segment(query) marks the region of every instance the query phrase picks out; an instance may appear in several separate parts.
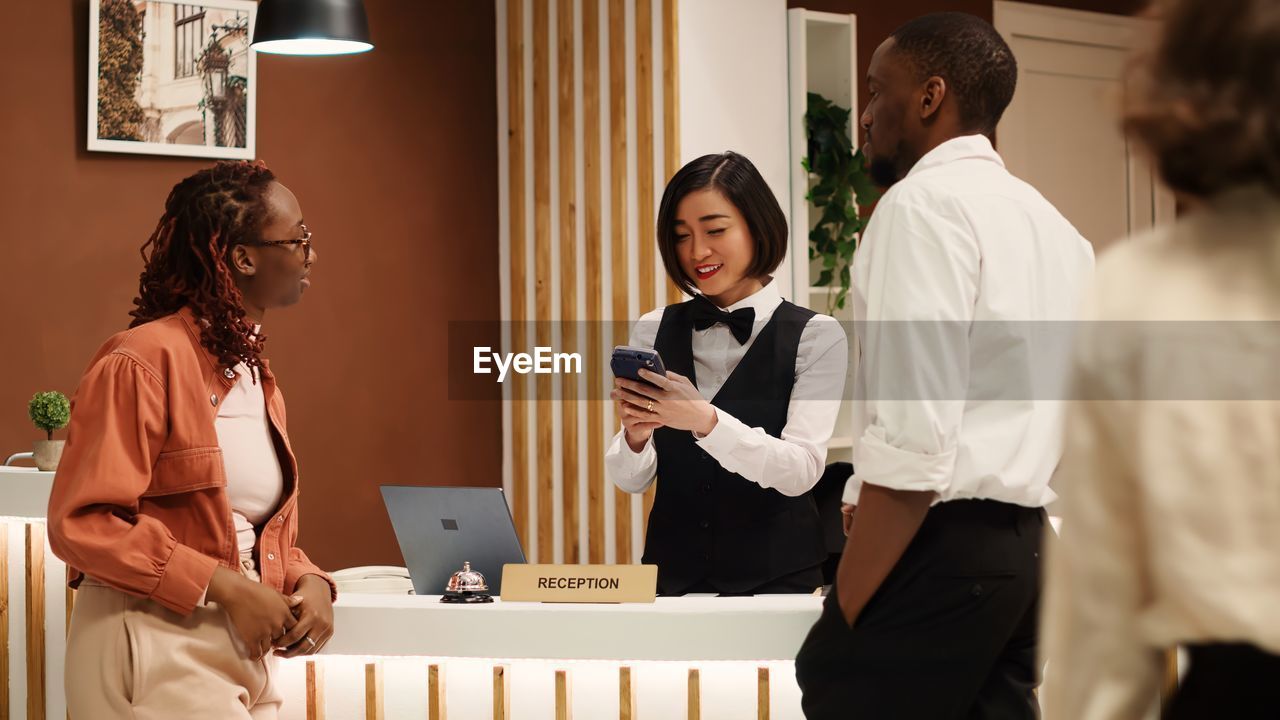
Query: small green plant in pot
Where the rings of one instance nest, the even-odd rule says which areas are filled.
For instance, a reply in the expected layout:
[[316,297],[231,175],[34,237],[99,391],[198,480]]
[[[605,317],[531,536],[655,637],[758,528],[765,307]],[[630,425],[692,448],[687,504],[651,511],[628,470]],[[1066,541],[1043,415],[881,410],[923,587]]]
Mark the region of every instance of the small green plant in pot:
[[53,439],[53,432],[67,425],[70,415],[70,403],[65,395],[57,391],[35,393],[28,406],[29,417],[37,428],[45,432],[47,436],[47,440],[39,440],[34,443],[34,460],[41,471],[52,471],[56,469],[62,453],[65,441]]

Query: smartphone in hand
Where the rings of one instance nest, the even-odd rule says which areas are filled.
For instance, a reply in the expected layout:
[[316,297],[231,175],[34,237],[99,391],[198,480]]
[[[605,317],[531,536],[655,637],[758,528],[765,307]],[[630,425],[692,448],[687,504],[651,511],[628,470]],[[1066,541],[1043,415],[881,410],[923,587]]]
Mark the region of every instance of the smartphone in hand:
[[616,346],[613,351],[610,364],[613,374],[617,377],[643,382],[648,382],[639,375],[639,370],[644,369],[660,375],[665,375],[666,371],[659,354],[654,350],[627,346]]

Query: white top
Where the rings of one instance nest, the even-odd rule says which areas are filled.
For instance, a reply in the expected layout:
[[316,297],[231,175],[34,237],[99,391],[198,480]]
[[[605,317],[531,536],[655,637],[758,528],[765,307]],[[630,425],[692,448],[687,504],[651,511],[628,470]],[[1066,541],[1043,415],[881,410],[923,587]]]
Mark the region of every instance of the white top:
[[597,660],[629,660],[742,661],[794,659],[803,638],[821,614],[823,598],[812,595],[767,595],[729,598],[698,596],[659,598],[653,603],[602,604],[505,602],[496,597],[491,604],[443,604],[437,596],[393,595],[342,593],[334,607],[334,636],[321,652],[327,655],[424,655],[438,657],[523,658]]
[[[826,451],[838,414],[847,370],[848,352],[847,337],[839,322],[829,316],[817,314],[806,325],[799,340],[794,381],[786,422],[779,439],[769,435],[761,428],[751,427],[717,407],[717,425],[707,436],[696,439],[696,443],[725,469],[765,488],[772,488],[788,496],[798,496],[814,487],[825,468]],[[725,309],[729,312],[750,306],[756,313],[749,341],[740,345],[725,324],[716,324],[704,330],[693,330],[692,349],[697,386],[701,395],[709,402],[724,384],[783,300],[772,280],[759,291]],[[647,489],[656,476],[657,454],[652,438],[638,454],[632,451],[619,430],[605,455],[606,476],[623,491],[638,493]],[[636,347],[653,348],[665,307],[644,314],[633,328],[629,344]]]
[[[894,489],[937,492],[937,502],[979,497],[1037,508],[1055,497],[1048,484],[1061,455],[1061,398],[1044,378],[1065,373],[1063,336],[1070,324],[1044,322],[1074,319],[1093,266],[1092,246],[1035,189],[1010,174],[985,136],[967,136],[946,141],[920,159],[905,177],[884,195],[874,212],[854,259],[852,302],[861,357],[854,378],[854,476],[847,482],[843,502],[856,504],[862,482]],[[1050,349],[1032,346],[1048,334]]]
[[1260,188],[1236,190],[1181,218],[1177,224],[1113,246],[1103,257],[1087,318],[1075,356],[1074,373],[1081,396],[1093,401],[1070,403],[1062,474],[1063,535],[1048,553],[1041,639],[1050,666],[1044,691],[1045,717],[1085,720],[1122,720],[1145,717],[1155,703],[1164,668],[1161,648],[1204,642],[1246,642],[1280,655],[1280,378],[1275,371],[1280,349],[1280,200]]
[[240,557],[251,556],[257,541],[256,526],[267,522],[281,504],[284,491],[283,471],[272,438],[261,381],[253,383],[249,369],[243,362],[235,367],[239,379],[219,405],[215,425],[225,467],[228,494]]

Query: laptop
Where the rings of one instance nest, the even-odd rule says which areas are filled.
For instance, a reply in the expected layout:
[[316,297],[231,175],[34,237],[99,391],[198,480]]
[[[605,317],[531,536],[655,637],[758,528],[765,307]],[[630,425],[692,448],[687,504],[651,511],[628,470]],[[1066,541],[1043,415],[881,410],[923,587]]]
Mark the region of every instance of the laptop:
[[416,595],[442,595],[452,574],[462,570],[464,562],[470,562],[472,569],[483,574],[493,596],[500,595],[502,570],[505,563],[526,563],[502,488],[474,487],[434,487],[385,485],[380,488]]

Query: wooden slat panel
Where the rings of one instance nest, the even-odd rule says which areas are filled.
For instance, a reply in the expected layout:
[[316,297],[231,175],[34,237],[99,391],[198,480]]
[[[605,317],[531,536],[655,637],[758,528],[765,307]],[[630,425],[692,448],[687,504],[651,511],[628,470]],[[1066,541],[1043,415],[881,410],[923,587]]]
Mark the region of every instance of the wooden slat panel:
[[375,662],[365,664],[365,720],[385,720],[383,681],[383,677],[380,663]]
[[[534,190],[535,244],[534,251],[535,333],[537,346],[551,347],[551,194],[549,48],[549,0],[533,0],[533,66]],[[536,375],[537,395],[536,409],[537,475],[536,484],[538,496],[537,536],[539,562],[554,563],[554,495],[553,428],[552,376],[548,374]]]
[[[510,278],[510,321],[512,352],[525,352],[527,347],[525,321],[527,317],[525,251],[525,205],[524,74],[523,0],[507,0],[507,15],[509,206],[510,229],[509,248]],[[523,546],[527,548],[530,540],[528,510],[529,492],[527,458],[528,426],[524,375],[517,374],[511,379],[512,449],[512,496],[510,500],[515,528]]]
[[[671,179],[680,167],[679,103],[678,80],[678,49],[677,0],[662,0],[662,35],[664,108],[663,127],[664,149],[664,184]],[[667,284],[667,304],[676,303],[682,301],[682,294],[673,282],[668,277]]]
[[637,720],[636,697],[632,667],[622,665],[619,669],[619,696],[620,720]]
[[1162,716],[1168,709],[1179,687],[1178,659],[1177,647],[1166,650],[1164,654],[1164,666],[1159,698],[1160,702],[1160,708]]
[[584,208],[585,300],[587,327],[587,369],[588,401],[587,405],[588,563],[603,563],[605,558],[605,482],[603,469],[604,439],[603,423],[606,399],[598,398],[603,391],[603,364],[599,350],[602,344],[602,267],[601,170],[599,0],[582,0]]
[[325,720],[324,669],[323,663],[309,659],[306,663],[306,720]]
[[639,312],[643,313],[655,309],[655,283],[654,172],[653,61],[652,0],[635,0],[635,82],[637,142],[637,213]]
[[447,720],[447,714],[445,690],[445,677],[444,666],[437,664],[430,664],[428,668],[428,720]]
[[[625,0],[609,0],[609,51],[611,180],[610,184],[611,232],[612,321],[615,344],[625,344],[628,339],[628,326],[631,319],[628,298],[629,265],[627,235],[627,183],[625,13]],[[615,488],[615,546],[617,563],[631,563],[631,495]]]
[[570,678],[567,670],[555,670],[555,689],[554,712],[555,720],[572,720],[572,698]]
[[700,720],[701,714],[700,685],[700,674],[698,668],[690,668],[688,672],[687,701],[687,720]]
[[[638,271],[640,313],[648,312],[656,307],[654,266],[656,240],[654,214],[655,181],[654,174],[653,53],[652,0],[635,0],[635,38],[637,157],[637,205]],[[642,534],[646,529],[656,489],[656,483],[647,489],[642,498]]]
[[45,590],[45,527],[43,523],[31,522],[26,525],[26,628],[27,718],[46,718],[46,659],[45,655],[46,633],[45,619],[46,615]]
[[510,720],[511,706],[509,668],[503,665],[495,665],[493,669],[493,691],[492,696],[493,720]]
[[[576,169],[574,44],[574,0],[557,0],[558,71],[560,239],[560,281],[562,344],[564,353],[577,353],[577,304]],[[578,491],[579,480],[578,393],[578,375],[565,374],[562,379],[562,454],[563,562],[579,563],[579,514]]]
[[9,592],[8,541],[9,526],[5,523],[0,523],[0,713],[7,715],[10,705],[9,628],[10,614],[9,610],[10,600]]
[[757,720],[769,720],[770,716],[770,676],[768,667],[758,667],[757,700]]

